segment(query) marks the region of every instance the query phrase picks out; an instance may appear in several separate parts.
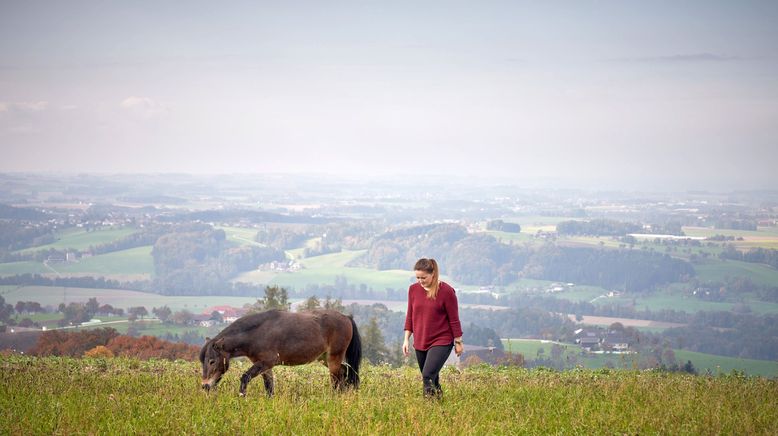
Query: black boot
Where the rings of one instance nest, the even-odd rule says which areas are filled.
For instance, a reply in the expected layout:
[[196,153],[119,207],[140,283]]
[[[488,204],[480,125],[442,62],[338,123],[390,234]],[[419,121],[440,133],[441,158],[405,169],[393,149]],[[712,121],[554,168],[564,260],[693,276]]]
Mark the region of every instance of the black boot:
[[438,385],[437,387],[433,380],[425,378],[423,379],[424,387],[424,397],[428,399],[440,399],[442,395],[442,391]]

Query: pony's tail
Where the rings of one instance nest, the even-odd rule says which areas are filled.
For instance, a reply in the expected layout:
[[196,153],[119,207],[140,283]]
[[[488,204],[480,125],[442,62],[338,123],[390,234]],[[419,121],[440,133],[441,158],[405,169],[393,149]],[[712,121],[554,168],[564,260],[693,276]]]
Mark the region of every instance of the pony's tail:
[[357,389],[359,386],[360,381],[359,376],[359,369],[362,356],[362,351],[361,338],[356,324],[352,317],[349,317],[352,325],[352,337],[350,342],[346,351],[346,378],[345,382],[347,386]]

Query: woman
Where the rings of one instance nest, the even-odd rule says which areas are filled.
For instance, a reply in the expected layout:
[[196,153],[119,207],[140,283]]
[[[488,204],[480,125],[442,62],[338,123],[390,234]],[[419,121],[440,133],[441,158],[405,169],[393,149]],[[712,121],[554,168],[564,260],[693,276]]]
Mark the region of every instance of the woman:
[[439,381],[439,374],[453,347],[458,357],[463,351],[462,332],[458,314],[458,304],[454,289],[444,282],[439,281],[439,269],[436,260],[423,258],[417,261],[414,267],[417,281],[409,287],[408,302],[404,332],[403,352],[406,357],[409,353],[409,339],[412,334],[414,338],[413,344],[423,379],[424,396],[438,398],[443,394]]

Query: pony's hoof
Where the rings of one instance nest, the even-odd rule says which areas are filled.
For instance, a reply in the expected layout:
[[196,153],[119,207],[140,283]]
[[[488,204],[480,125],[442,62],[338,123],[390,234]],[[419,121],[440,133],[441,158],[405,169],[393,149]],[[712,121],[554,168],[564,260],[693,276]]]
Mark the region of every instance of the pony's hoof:
[[245,393],[241,392],[239,394],[240,397],[245,397],[246,395]]

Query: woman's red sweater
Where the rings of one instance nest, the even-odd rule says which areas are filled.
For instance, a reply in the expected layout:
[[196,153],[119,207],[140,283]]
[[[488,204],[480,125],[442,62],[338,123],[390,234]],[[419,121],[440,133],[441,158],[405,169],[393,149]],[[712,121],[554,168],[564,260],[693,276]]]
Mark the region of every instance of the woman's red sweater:
[[433,346],[443,346],[452,344],[455,338],[463,336],[458,313],[458,303],[454,289],[444,282],[440,282],[439,292],[434,300],[429,299],[423,287],[418,283],[414,283],[409,287],[408,296],[408,305],[404,330],[412,332],[414,349],[424,351]]

